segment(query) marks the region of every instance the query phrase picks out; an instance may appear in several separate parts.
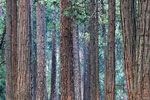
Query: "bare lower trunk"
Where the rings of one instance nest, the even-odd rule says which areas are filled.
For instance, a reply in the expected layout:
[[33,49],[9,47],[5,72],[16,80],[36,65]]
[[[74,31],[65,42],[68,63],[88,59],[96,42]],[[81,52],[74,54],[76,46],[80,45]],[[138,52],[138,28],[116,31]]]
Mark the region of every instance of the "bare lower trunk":
[[[150,37],[149,26],[150,12],[149,14],[150,6],[150,2],[147,0],[144,1],[140,0],[139,1],[138,9],[139,11],[138,17],[136,19],[136,1],[134,0],[126,0],[128,1],[121,0],[121,16],[122,20],[123,36],[124,41],[125,57],[125,66],[126,76],[128,95],[128,99],[131,100],[149,100],[150,98],[149,94],[150,92],[150,87],[149,82],[150,80],[149,75],[150,69],[149,71],[150,63],[150,54],[149,47],[150,43],[149,39]],[[136,24],[137,22],[137,26]]]
[[130,100],[135,100],[134,97],[135,93],[134,95],[134,70],[135,66],[134,68],[135,62],[135,55],[136,43],[135,45],[136,37],[136,33],[135,28],[136,30],[135,17],[136,16],[135,13],[136,13],[134,4],[134,0],[132,0],[122,1],[122,0],[120,1],[121,5],[121,15],[122,25],[123,33],[124,49],[124,56],[125,66],[126,80],[127,84],[128,98]]
[[[57,73],[55,72],[57,72],[57,68],[56,67],[57,62],[56,59],[57,61],[56,56],[56,50],[57,52],[56,45],[56,39],[57,33],[56,26],[55,24],[53,33],[52,38],[52,67],[51,82],[51,93],[50,100],[57,100],[58,96],[57,95],[57,79],[56,81],[57,77]],[[57,16],[57,12],[55,12],[53,16],[54,16],[54,19],[56,22],[57,18],[56,20]],[[56,10],[56,7],[55,8]]]
[[106,88],[105,92],[106,94],[105,93],[106,98],[105,96],[104,100],[115,100],[115,0],[109,0],[109,22],[108,37],[108,61],[106,69],[106,75],[105,73],[106,77],[105,75],[106,81],[105,80],[106,84],[106,86],[105,84]]
[[89,99],[94,100],[96,100],[96,59],[95,61],[96,57],[96,44],[95,46],[96,42],[96,38],[95,27],[95,11],[96,13],[95,6],[95,0],[90,0],[90,72],[91,70],[90,75],[90,79],[91,83],[90,81],[91,91],[91,98]]
[[90,63],[90,57],[89,59],[90,54],[89,49],[90,45],[89,47],[89,40],[85,38],[84,39],[84,89],[83,100],[90,100],[90,65],[89,61]]
[[73,62],[72,57],[73,59],[73,46],[72,29],[72,21],[73,21],[71,17],[69,16],[67,16],[63,14],[66,9],[66,8],[71,7],[71,2],[68,0],[60,0],[60,6],[61,4],[60,10],[61,14],[60,29],[61,27],[60,34],[60,52],[61,64],[60,62],[61,66],[61,100],[74,100],[73,80]]
[[99,89],[100,91],[99,84],[99,19],[98,6],[98,0],[96,0],[96,97],[97,95],[96,100],[100,100],[100,92]]
[[36,100],[46,100],[47,96],[46,83],[46,71],[45,73],[46,67],[45,48],[45,34],[46,30],[45,17],[45,4],[40,4],[38,0],[37,5],[36,11],[37,19],[37,77],[36,82],[37,80],[37,89]]
[[31,22],[30,27],[31,28],[30,35],[30,42],[31,40],[30,47],[30,55],[31,55],[30,59],[31,69],[30,68],[31,74],[31,87],[32,91],[31,89],[32,93],[32,100],[36,100],[36,67],[35,52],[34,51],[36,50],[34,44],[34,36],[33,21],[33,0],[30,0],[30,24]]
[[16,100],[31,100],[31,96],[30,79],[30,45],[29,47],[30,43],[30,36],[29,38],[30,32],[30,1],[28,0],[19,0],[18,3],[18,29],[17,33],[18,41],[17,40],[18,44],[18,70],[17,77],[18,75],[17,80],[17,87]]
[[7,8],[6,7],[7,12],[6,17],[6,54],[5,52],[6,58],[6,99],[9,100],[13,100],[13,90],[12,75],[12,44],[11,46],[12,40],[12,19],[11,17],[12,13],[12,9],[11,11],[12,4],[11,0],[7,0],[6,4]]
[[136,91],[136,100],[149,100],[150,98],[150,80],[150,75],[149,77],[150,69],[150,29],[149,31],[150,25],[149,23],[150,19],[150,4],[149,0],[144,0],[146,1],[140,0],[139,1],[139,17],[137,21],[137,27],[136,44],[136,67],[135,76],[138,76],[134,78],[136,78],[135,87],[136,87],[134,91]]
[[14,95],[13,93],[14,97],[14,100],[16,99],[15,95],[16,97],[17,87],[16,89],[17,85],[17,62],[18,64],[17,59],[17,1],[16,0],[12,0],[12,75],[13,79],[12,77],[13,82],[12,80],[13,84],[13,91]]
[[79,50],[78,35],[78,26],[74,20],[73,29],[73,53],[74,67],[74,88],[75,96],[75,100],[81,100],[81,75],[80,70],[79,55]]
[[101,15],[102,21],[102,26],[101,24],[102,29],[102,33],[104,46],[104,98],[106,98],[106,88],[107,82],[106,84],[107,75],[106,77],[107,71],[106,73],[107,61],[107,49],[106,36],[106,27],[104,21],[105,20],[104,17],[106,13],[105,8],[104,10],[105,5],[104,4],[104,0],[101,0],[101,5],[102,9],[101,7],[102,17]]

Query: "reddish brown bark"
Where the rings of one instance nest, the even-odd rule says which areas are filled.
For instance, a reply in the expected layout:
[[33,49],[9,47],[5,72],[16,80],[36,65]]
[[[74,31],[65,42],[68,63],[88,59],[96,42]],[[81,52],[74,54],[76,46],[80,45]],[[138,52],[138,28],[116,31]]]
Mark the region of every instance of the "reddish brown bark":
[[100,94],[99,81],[99,19],[98,6],[98,0],[96,0],[96,97],[97,95],[96,100],[100,100]]
[[29,38],[30,32],[30,1],[28,0],[19,0],[18,3],[18,27],[17,36],[18,40],[17,38],[18,46],[17,44],[18,48],[17,46],[18,54],[18,70],[17,77],[18,75],[17,80],[17,87],[16,100],[31,100],[31,96],[30,79],[30,46],[29,48],[30,40],[30,36]]
[[108,61],[106,69],[106,75],[105,73],[106,77],[105,75],[106,81],[105,80],[106,84],[105,82],[106,86],[105,94],[106,92],[104,99],[105,100],[115,100],[115,0],[109,0],[109,15],[108,22],[109,20],[108,35]]
[[46,83],[46,71],[45,73],[46,67],[46,60],[45,56],[46,58],[45,51],[45,34],[46,30],[45,15],[45,4],[41,4],[38,0],[36,10],[37,26],[37,77],[36,79],[37,83],[37,87],[36,100],[46,100],[47,96]]
[[90,0],[90,72],[91,70],[90,75],[90,82],[91,94],[91,98],[89,99],[94,100],[96,100],[96,59],[95,61],[96,57],[96,35],[95,31],[96,33],[95,28],[95,0]]
[[61,0],[60,3],[61,7],[60,8],[61,15],[60,28],[61,28],[60,33],[60,50],[61,66],[61,100],[74,100],[73,82],[73,59],[72,61],[73,55],[73,46],[72,29],[72,21],[73,21],[71,17],[72,16],[68,16],[64,15],[64,11],[67,10],[65,9],[71,6],[71,2],[68,0]]
[[17,88],[17,62],[18,64],[17,59],[17,1],[16,0],[12,0],[12,74],[13,86],[14,100],[16,99],[16,94],[17,90],[16,86]]
[[7,12],[6,15],[6,54],[5,52],[6,56],[6,99],[9,100],[13,100],[13,90],[12,75],[12,45],[11,47],[12,39],[12,18],[11,16],[12,12],[11,7],[12,9],[12,4],[11,0],[7,0],[6,5],[7,9],[6,7]]
[[136,30],[135,32],[136,27],[135,20],[135,14],[136,10],[135,12],[134,0],[126,0],[128,1],[121,0],[121,15],[123,31],[124,48],[124,57],[125,65],[126,79],[127,83],[128,97],[129,100],[135,100],[134,97],[135,93],[134,95],[134,70],[135,66],[134,68],[135,62],[135,54],[136,52],[135,53],[136,46],[135,48],[136,43],[135,45],[136,37]]
[[[14,100],[16,98],[16,94],[17,90],[16,91],[17,77],[17,5],[16,0],[11,0],[13,1],[7,1],[7,23],[6,28],[7,26],[6,44],[6,83],[7,87],[11,90],[8,90],[6,87],[6,98],[12,100]],[[9,83],[9,87],[8,85]],[[9,93],[11,94],[8,94]]]
[[[125,57],[125,66],[126,76],[128,95],[128,99],[131,100],[149,100],[150,98],[149,94],[150,88],[149,82],[150,80],[149,75],[150,69],[149,71],[150,61],[149,45],[150,41],[149,42],[150,35],[149,28],[150,12],[149,14],[150,7],[150,3],[148,0],[142,1],[144,0],[139,0],[138,8],[139,12],[138,11],[138,16],[136,19],[136,1],[134,0],[121,0],[121,16],[122,20],[123,36],[124,41]],[[137,26],[136,24],[137,22]]]
[[79,49],[78,34],[78,26],[75,21],[75,19],[72,28],[73,26],[73,57],[74,71],[74,88],[75,96],[75,100],[81,100],[81,76],[80,69],[79,54]]

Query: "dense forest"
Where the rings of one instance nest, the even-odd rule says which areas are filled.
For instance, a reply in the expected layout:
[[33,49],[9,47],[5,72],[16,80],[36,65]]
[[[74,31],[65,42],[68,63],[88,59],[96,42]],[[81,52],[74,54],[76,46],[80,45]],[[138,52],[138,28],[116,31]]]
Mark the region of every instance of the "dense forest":
[[150,100],[150,0],[0,0],[0,100]]

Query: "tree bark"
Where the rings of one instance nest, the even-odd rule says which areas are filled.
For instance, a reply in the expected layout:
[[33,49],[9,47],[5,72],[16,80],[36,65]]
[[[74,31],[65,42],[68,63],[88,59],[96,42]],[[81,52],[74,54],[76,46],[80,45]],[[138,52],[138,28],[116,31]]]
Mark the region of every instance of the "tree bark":
[[14,100],[16,99],[17,86],[16,82],[17,84],[17,62],[18,64],[17,59],[17,1],[16,0],[12,0],[12,75],[13,89],[13,94],[14,92],[13,97],[14,95]]
[[101,0],[101,10],[102,16],[101,14],[102,23],[102,27],[101,25],[102,29],[102,33],[104,46],[104,98],[106,98],[106,86],[107,82],[106,84],[107,75],[106,77],[107,71],[106,73],[107,61],[107,49],[106,36],[106,27],[104,21],[105,20],[104,17],[106,13],[105,9],[103,8],[105,7],[104,0]]
[[106,79],[106,86],[105,84],[106,88],[106,92],[104,92],[106,97],[105,96],[104,100],[115,100],[115,0],[109,0],[109,16],[108,21],[109,21],[108,36],[108,63],[106,69],[106,75],[105,73],[106,77],[105,77]]
[[[6,34],[7,32],[6,39],[6,87],[10,88],[10,90],[6,89],[7,93],[6,92],[6,97],[9,97],[6,99],[12,100],[16,99],[16,95],[17,89],[16,91],[17,77],[17,5],[16,0],[11,0],[13,1],[7,1],[7,22],[6,29],[7,27]],[[10,93],[12,93],[7,95],[8,91]],[[7,80],[9,80],[8,83],[7,85]],[[8,85],[9,83],[9,87]]]
[[[56,66],[57,67],[56,65],[57,61],[56,56],[56,48],[57,50],[56,45],[56,38],[57,34],[56,25],[54,25],[54,29],[52,37],[52,67],[51,82],[51,93],[50,100],[57,100],[57,82],[56,77],[57,79],[57,74],[56,71],[57,73],[56,69],[57,70]],[[52,16],[54,16],[54,20],[57,21],[57,12],[55,11],[54,15]],[[55,9],[56,11],[56,6]]]
[[90,75],[90,82],[91,80],[90,84],[91,88],[90,86],[91,90],[91,98],[89,99],[93,100],[96,100],[96,96],[97,98],[96,93],[96,35],[95,31],[96,33],[95,28],[95,16],[96,12],[95,5],[95,0],[90,0],[90,72],[91,70]]
[[74,63],[73,61],[74,65],[74,88],[75,96],[75,100],[81,100],[81,76],[80,69],[79,54],[79,49],[78,34],[78,26],[74,20],[73,27],[72,25],[73,29],[73,59]]
[[[84,38],[84,90],[83,94],[84,92],[83,96],[83,100],[90,100],[90,44],[88,39]],[[86,26],[85,29],[86,30]],[[84,32],[86,33],[86,31]]]
[[18,51],[18,71],[17,76],[18,74],[17,81],[17,87],[16,100],[31,100],[31,96],[30,79],[30,35],[29,37],[30,33],[30,1],[28,0],[19,0],[18,3],[18,29],[17,34],[18,46],[17,44],[18,48],[17,47]]
[[45,4],[40,4],[39,0],[37,3],[36,13],[37,23],[37,79],[36,77],[37,85],[37,89],[36,100],[46,100],[47,96],[46,83],[46,71],[45,73],[46,68],[45,47],[45,36],[46,30],[45,15]]
[[36,51],[36,49],[34,45],[34,38],[35,40],[33,25],[33,0],[30,0],[30,24],[31,22],[30,26],[31,30],[30,31],[30,42],[31,40],[30,47],[30,56],[31,54],[30,58],[31,70],[30,68],[31,74],[31,87],[32,91],[31,89],[32,93],[32,100],[36,100],[36,76],[37,70],[36,66],[37,68],[36,63],[36,58],[35,60],[36,56],[35,58],[36,54],[34,51]]
[[135,0],[128,0],[126,1],[122,0],[120,1],[121,11],[121,17],[123,33],[124,50],[124,56],[125,68],[126,78],[127,86],[128,96],[128,100],[135,100],[135,93],[134,88],[135,88],[134,84],[136,80],[135,80],[134,76],[135,66],[136,50],[136,13]]
[[[61,0],[60,3],[61,7],[60,9],[61,15],[60,28],[61,26],[60,37],[60,50],[61,66],[61,100],[74,100],[73,80],[73,59],[72,61],[73,55],[73,41],[72,34],[73,36],[72,31],[72,21],[73,21],[71,17],[72,16],[67,16],[63,14],[66,9],[66,8],[71,7],[71,2],[68,0]],[[69,13],[69,10],[68,11]]]
[[150,71],[150,29],[149,31],[150,25],[149,23],[150,19],[150,4],[149,0],[144,0],[146,1],[140,0],[139,1],[139,15],[138,19],[136,23],[137,23],[137,29],[136,27],[137,32],[136,37],[136,61],[135,80],[136,78],[135,86],[136,100],[149,100],[150,98],[150,94],[149,96],[150,90],[150,83],[149,85],[150,79],[149,75]]
[[150,2],[147,1],[149,0],[142,1],[144,0],[139,0],[138,9],[138,16],[136,19],[136,1],[134,0],[129,0],[125,1],[121,0],[121,14],[122,22],[123,34],[125,53],[125,61],[126,79],[127,83],[128,95],[129,100],[149,100],[150,98],[149,94],[150,88],[149,82],[150,80],[149,75],[150,69],[149,71],[150,61],[150,50],[149,52],[150,42],[149,40],[150,36],[149,28],[150,12],[149,14],[150,6]]
[[100,100],[100,94],[99,81],[99,19],[98,6],[98,0],[96,0],[96,97],[97,95],[96,100]]
[[12,14],[12,9],[11,11],[12,6],[12,2],[11,0],[7,0],[6,3],[6,8],[7,12],[6,17],[6,54],[5,52],[6,56],[6,99],[9,100],[13,100],[13,90],[12,75],[12,44],[11,46],[12,40],[12,16],[11,18]]

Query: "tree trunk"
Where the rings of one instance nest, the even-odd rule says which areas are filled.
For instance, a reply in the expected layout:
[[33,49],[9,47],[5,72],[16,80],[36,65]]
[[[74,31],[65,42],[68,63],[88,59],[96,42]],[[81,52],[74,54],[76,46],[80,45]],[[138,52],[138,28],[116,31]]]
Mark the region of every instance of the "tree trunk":
[[[6,44],[6,87],[9,87],[5,89],[7,93],[6,94],[7,99],[12,100],[16,99],[16,95],[17,89],[16,91],[17,79],[17,5],[16,0],[11,0],[13,1],[7,1],[7,26],[6,24],[7,29]],[[7,84],[7,80],[10,80],[8,82]],[[12,94],[7,94],[10,93]],[[8,78],[9,76],[9,79]],[[9,83],[9,86],[8,85]]]
[[96,26],[95,23],[95,16],[96,12],[95,5],[95,0],[90,0],[90,72],[91,70],[90,75],[90,79],[91,83],[90,81],[91,89],[91,100],[96,100],[97,96],[96,95],[96,35],[95,31],[96,33],[95,26]]
[[136,71],[135,73],[137,74],[136,85],[136,100],[150,100],[150,94],[149,96],[150,92],[150,75],[149,77],[150,69],[150,29],[149,31],[150,26],[149,21],[150,23],[150,4],[149,0],[144,0],[146,1],[140,0],[139,1],[139,16],[137,22],[137,27],[136,31],[137,29],[136,41],[137,45],[136,43]]
[[122,24],[123,34],[124,50],[124,56],[125,68],[126,78],[127,86],[128,96],[128,100],[135,100],[135,94],[134,90],[135,86],[134,85],[136,80],[137,79],[133,78],[137,76],[134,76],[134,71],[136,71],[135,68],[136,50],[136,13],[135,0],[128,0],[126,1],[122,0],[120,1],[121,11],[121,16]]
[[81,100],[81,76],[80,69],[79,54],[79,49],[78,34],[78,26],[74,20],[73,27],[73,57],[74,63],[73,61],[74,65],[74,88],[75,96],[75,100]]
[[98,0],[96,0],[96,97],[97,95],[96,100],[100,100],[100,92],[99,89],[100,91],[99,84],[99,19],[98,6]]
[[13,92],[14,94],[13,90],[12,75],[12,44],[11,46],[12,40],[12,19],[11,14],[12,16],[12,9],[11,11],[12,7],[12,2],[11,0],[7,0],[6,3],[6,5],[7,9],[6,7],[7,12],[6,17],[6,54],[5,52],[6,56],[6,99],[9,100],[13,100]]
[[105,20],[104,17],[106,13],[105,8],[104,10],[105,5],[104,4],[104,0],[101,0],[101,10],[102,16],[101,14],[102,22],[102,27],[101,25],[102,29],[102,33],[104,46],[104,98],[106,98],[106,86],[107,82],[106,84],[107,75],[106,77],[107,71],[106,73],[107,61],[107,49],[106,36],[106,27],[104,21]]
[[17,76],[18,74],[17,81],[17,91],[16,96],[17,94],[16,100],[31,100],[31,96],[30,79],[30,36],[29,38],[30,32],[30,1],[28,0],[19,0],[18,3],[18,29],[17,33],[18,41],[18,71]]
[[[123,31],[123,35],[125,52],[125,61],[126,79],[127,83],[128,95],[129,100],[149,100],[150,98],[149,94],[150,88],[149,82],[150,80],[149,76],[150,70],[149,71],[150,61],[150,54],[149,47],[150,43],[149,39],[150,37],[149,24],[150,14],[149,12],[150,8],[150,2],[147,1],[149,0],[141,1],[143,0],[139,0],[138,11],[139,9],[138,18],[136,18],[136,1],[132,0],[126,1],[121,0],[121,14]],[[137,26],[136,24],[137,22]]]
[[71,7],[71,2],[68,0],[61,0],[60,3],[61,7],[60,9],[61,15],[60,28],[61,26],[60,37],[60,50],[61,66],[61,100],[74,100],[73,80],[73,59],[72,61],[73,55],[73,46],[72,29],[72,21],[73,21],[71,17],[72,16],[67,16],[63,14],[66,9],[66,8]]
[[36,75],[37,71],[35,70],[37,70],[36,66],[36,62],[35,58],[36,54],[34,51],[36,50],[34,44],[34,37],[35,39],[34,35],[33,22],[33,0],[30,0],[30,24],[31,22],[30,27],[31,28],[30,32],[31,30],[30,35],[30,42],[31,40],[30,47],[30,56],[31,54],[30,58],[31,70],[30,68],[31,74],[31,88],[32,90],[31,89],[32,93],[32,100],[36,100]]
[[85,38],[84,39],[84,89],[83,100],[90,100],[90,52],[89,47],[90,49],[89,40]]
[[14,100],[16,99],[17,86],[16,82],[17,84],[17,62],[18,64],[17,59],[17,1],[16,0],[12,0],[12,75],[13,89],[13,94],[14,92],[13,97],[14,95]]
[[109,0],[109,22],[108,37],[108,64],[106,68],[106,75],[105,73],[106,77],[105,77],[106,79],[106,86],[105,84],[106,88],[106,98],[105,96],[104,100],[115,100],[115,0]]
[[[57,62],[56,55],[56,39],[57,33],[56,26],[55,24],[53,33],[52,38],[52,67],[51,71],[52,69],[51,78],[51,93],[50,100],[57,100],[57,80],[56,82],[57,75],[56,70],[57,70],[56,66],[57,68],[56,64]],[[54,16],[53,14],[55,22],[57,21],[57,13],[55,10]],[[56,10],[56,6],[55,9]]]
[[37,89],[36,100],[46,100],[47,96],[46,83],[46,71],[45,73],[46,68],[45,47],[45,36],[46,30],[45,15],[45,4],[40,4],[39,0],[37,3],[36,13],[37,23],[37,80],[36,78],[37,84]]

